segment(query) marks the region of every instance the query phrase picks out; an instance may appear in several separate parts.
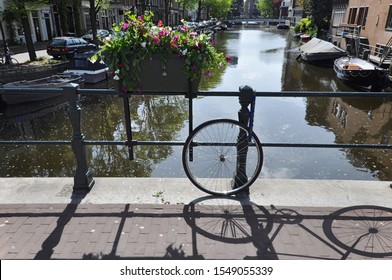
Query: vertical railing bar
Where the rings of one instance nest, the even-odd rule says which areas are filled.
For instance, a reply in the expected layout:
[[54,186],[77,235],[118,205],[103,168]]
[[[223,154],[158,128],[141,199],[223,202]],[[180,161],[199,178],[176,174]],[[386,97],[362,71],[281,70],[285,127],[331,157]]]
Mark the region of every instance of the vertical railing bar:
[[126,132],[127,138],[126,145],[128,148],[129,158],[130,160],[134,160],[133,146],[132,143],[133,138],[131,126],[131,118],[130,111],[129,98],[131,98],[131,95],[128,96],[127,94],[124,94],[123,98],[124,112],[125,118]]

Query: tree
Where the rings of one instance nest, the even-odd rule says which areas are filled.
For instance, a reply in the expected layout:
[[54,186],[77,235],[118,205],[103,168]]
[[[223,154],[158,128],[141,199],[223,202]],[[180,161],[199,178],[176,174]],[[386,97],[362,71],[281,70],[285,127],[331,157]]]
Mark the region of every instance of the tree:
[[61,34],[62,35],[66,34],[69,32],[68,25],[67,16],[68,12],[67,5],[67,1],[65,0],[58,0],[57,3],[58,11],[60,20]]
[[97,32],[97,24],[96,19],[98,14],[101,9],[106,9],[108,8],[110,4],[110,0],[89,0],[89,6],[90,4],[89,11],[91,26],[92,34],[93,38],[93,42],[96,44],[98,44]]
[[299,2],[302,6],[305,14],[306,16],[311,17],[314,23],[318,28],[319,32],[323,29],[328,29],[329,27],[330,18],[332,13],[332,1],[330,0],[299,0]]
[[82,0],[73,0],[73,11],[75,26],[75,32],[77,36],[81,36],[82,35],[81,20],[81,16]]
[[230,10],[232,4],[232,0],[206,0],[205,4],[208,8],[209,11],[209,15],[212,17],[219,18],[225,18]]
[[[175,0],[180,3],[181,7],[183,7],[184,11],[185,9],[187,10],[191,10],[195,8],[198,4],[198,0]],[[185,14],[183,16],[185,19]]]
[[260,12],[261,16],[266,17],[271,17],[273,13],[273,0],[258,0],[256,7]]
[[32,33],[29,22],[28,16],[31,12],[39,9],[48,4],[48,0],[5,0],[5,6],[6,8],[4,12],[4,17],[8,22],[15,21],[21,23],[24,31],[25,39],[27,48],[29,55],[30,60],[33,61],[37,59],[33,42],[32,37]]

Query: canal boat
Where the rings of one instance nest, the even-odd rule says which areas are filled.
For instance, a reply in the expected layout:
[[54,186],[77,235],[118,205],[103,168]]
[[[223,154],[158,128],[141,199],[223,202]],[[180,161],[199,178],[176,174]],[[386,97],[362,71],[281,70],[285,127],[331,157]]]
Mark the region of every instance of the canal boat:
[[76,83],[83,86],[84,81],[80,75],[70,74],[60,74],[62,73],[39,79],[31,80],[25,80],[8,83],[2,86],[3,88],[7,88],[11,90],[6,93],[1,95],[2,101],[8,105],[20,104],[25,103],[38,101],[56,97],[64,93],[43,93],[36,91],[33,93],[22,93],[18,92],[18,88],[30,88],[34,89],[47,88],[59,88],[63,87],[67,84],[72,83]]
[[338,78],[343,81],[358,86],[366,87],[370,87],[373,89],[382,89],[385,83],[388,79],[388,71],[370,62],[356,57],[351,57],[347,56],[335,60],[334,65],[334,69]]
[[290,29],[290,26],[284,23],[278,23],[277,25],[277,29]]
[[343,56],[347,56],[348,52],[340,48],[329,42],[316,38],[311,38],[308,42],[304,44],[299,48],[300,53],[296,59],[300,58],[307,62],[319,64],[328,64],[333,65],[334,60]]
[[101,60],[94,62],[94,63],[90,60],[92,56],[96,54],[96,51],[88,51],[90,52],[81,53],[76,55],[70,59],[67,70],[62,73],[67,74],[76,74],[82,76],[85,83],[91,84],[95,84],[104,80],[108,80],[108,65]]

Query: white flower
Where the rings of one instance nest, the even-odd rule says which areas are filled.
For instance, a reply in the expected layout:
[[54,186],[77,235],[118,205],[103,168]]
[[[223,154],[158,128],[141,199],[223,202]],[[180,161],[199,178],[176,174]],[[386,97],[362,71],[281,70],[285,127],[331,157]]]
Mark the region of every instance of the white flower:
[[187,53],[187,49],[183,50],[182,49],[181,53],[184,57]]
[[120,80],[119,76],[117,74],[112,78],[115,80]]
[[141,46],[144,48],[146,48],[146,42],[142,42],[144,43],[141,43]]

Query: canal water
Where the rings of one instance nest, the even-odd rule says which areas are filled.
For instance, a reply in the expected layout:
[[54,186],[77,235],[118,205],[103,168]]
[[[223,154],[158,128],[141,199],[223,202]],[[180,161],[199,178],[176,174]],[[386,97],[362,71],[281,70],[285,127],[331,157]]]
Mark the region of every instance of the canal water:
[[[254,130],[263,143],[391,143],[391,103],[387,100],[376,98],[367,99],[351,98],[261,97],[257,99]],[[218,48],[234,59],[225,69],[215,73],[212,78],[202,80],[201,91],[238,91],[240,86],[247,85],[258,91],[338,91],[342,92],[359,90],[348,87],[337,79],[332,68],[310,65],[296,60],[298,53],[298,42],[293,41],[290,31],[264,27],[243,27],[215,34],[215,40]],[[385,150],[351,149],[280,148],[265,147],[263,168],[260,177],[265,178],[296,179],[339,179],[392,180],[390,152]],[[87,146],[88,162],[96,177],[112,176],[137,177],[185,177],[181,162],[181,146],[135,146],[135,160],[129,161],[127,149],[121,146]],[[65,101],[61,98],[27,106],[14,106],[3,109],[0,118],[1,140],[69,140],[72,133]],[[185,98],[178,96],[149,97],[142,96],[131,98],[132,127],[135,140],[172,140],[185,141],[188,129],[188,104]],[[8,146],[0,148],[0,177],[63,176],[74,176],[75,162],[71,148],[67,146]],[[125,140],[125,129],[122,100],[114,97],[100,96],[91,96],[82,100],[82,130],[87,140]],[[198,97],[194,102],[194,126],[213,118],[236,118],[240,106],[236,97]],[[104,83],[95,87],[104,88],[108,85]]]

